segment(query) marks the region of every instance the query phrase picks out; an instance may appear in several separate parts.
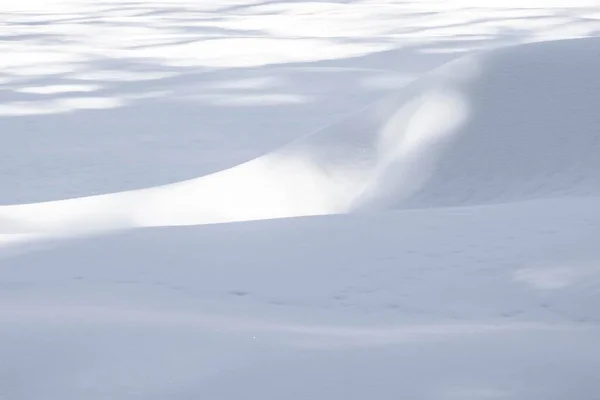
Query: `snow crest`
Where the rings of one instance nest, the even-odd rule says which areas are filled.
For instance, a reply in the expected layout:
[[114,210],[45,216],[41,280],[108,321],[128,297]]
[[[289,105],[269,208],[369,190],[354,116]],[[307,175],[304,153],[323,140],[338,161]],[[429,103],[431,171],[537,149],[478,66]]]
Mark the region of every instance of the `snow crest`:
[[14,233],[62,232],[149,226],[188,225],[391,209],[443,207],[502,203],[547,198],[593,196],[600,194],[600,131],[600,81],[596,78],[600,65],[600,39],[588,38],[523,45],[485,52],[457,60],[409,84],[396,95],[367,107],[351,117],[293,142],[277,151],[224,171],[179,183],[140,190],[52,202],[0,207],[0,219],[9,221]]

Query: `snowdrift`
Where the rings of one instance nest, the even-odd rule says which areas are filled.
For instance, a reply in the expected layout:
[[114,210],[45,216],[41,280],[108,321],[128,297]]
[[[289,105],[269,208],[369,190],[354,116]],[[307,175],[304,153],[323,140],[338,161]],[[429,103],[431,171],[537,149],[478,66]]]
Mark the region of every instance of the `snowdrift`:
[[228,170],[189,181],[148,189],[54,202],[0,207],[0,223],[14,233],[105,229],[142,226],[187,225],[386,209],[444,207],[521,201],[533,199],[598,195],[600,191],[600,92],[600,39],[590,38],[524,45],[487,52],[455,61],[406,86],[398,95],[368,107],[348,119],[300,139],[277,151]]
[[600,79],[600,39],[593,38],[532,44],[498,50],[456,61],[414,84],[409,97],[400,100],[392,113],[386,113],[377,135],[380,156],[370,185],[359,202],[369,207],[416,208],[471,205],[520,201],[533,199],[596,195],[600,194],[600,119]]
[[[600,237],[599,177],[600,123],[600,38],[547,43],[508,48],[461,59],[419,79],[394,96],[266,156],[213,175],[162,187],[61,201],[0,207],[0,243],[36,242],[0,254],[0,355],[0,393],[11,399],[157,399],[238,398],[335,399],[544,399],[595,398],[600,389],[596,371],[600,369],[599,325]],[[349,215],[170,228],[135,229],[55,242],[42,240],[93,231],[145,226],[202,224],[333,213],[357,213]],[[385,213],[361,213],[376,210],[393,210]]]

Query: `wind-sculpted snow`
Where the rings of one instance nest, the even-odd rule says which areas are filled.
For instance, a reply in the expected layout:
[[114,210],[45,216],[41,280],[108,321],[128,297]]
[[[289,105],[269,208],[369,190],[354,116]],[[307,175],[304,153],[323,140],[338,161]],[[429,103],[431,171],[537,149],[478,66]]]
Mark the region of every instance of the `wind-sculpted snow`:
[[401,208],[422,208],[502,203],[544,198],[589,196],[600,194],[600,132],[600,82],[596,76],[600,66],[600,39],[580,39],[524,45],[482,53],[457,60],[413,82],[396,95],[367,107],[353,116],[293,142],[279,150],[222,172],[174,184],[141,190],[53,202],[0,207],[0,217],[14,233],[91,230],[149,226],[188,225]]
[[378,137],[381,153],[388,162],[381,162],[368,190],[361,201],[369,207],[431,207],[469,205],[520,201],[532,199],[600,195],[600,160],[597,156],[600,149],[600,83],[597,77],[600,66],[600,40],[595,38],[542,43],[498,50],[456,61],[417,83],[418,93],[402,104],[386,122]]
[[0,107],[0,204],[0,227],[0,400],[324,399],[328,400],[419,399],[593,400],[600,394],[600,251],[597,244],[600,233],[600,39],[567,40],[510,47],[470,55],[433,70],[463,52],[549,38],[591,36],[600,27],[595,0],[506,0],[501,3],[466,0],[394,1],[381,0],[332,2],[239,0],[207,1],[24,1],[4,3],[3,48],[8,56],[0,77],[4,102]]

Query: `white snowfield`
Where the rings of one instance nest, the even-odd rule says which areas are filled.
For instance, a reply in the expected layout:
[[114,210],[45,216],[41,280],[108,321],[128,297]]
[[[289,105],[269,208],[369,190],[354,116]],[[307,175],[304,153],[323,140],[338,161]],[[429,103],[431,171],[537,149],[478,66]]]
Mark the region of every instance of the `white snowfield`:
[[[71,132],[56,134],[59,145],[35,147],[11,131],[0,150],[1,163],[23,180],[20,194],[0,192],[4,204],[18,198],[54,200],[0,206],[0,400],[257,399],[596,400],[600,393],[600,157],[600,37],[538,42],[542,38],[591,36],[599,27],[600,5],[595,2],[507,2],[495,7],[462,0],[447,1],[251,2],[175,2],[173,15],[167,3],[130,2],[125,10],[112,3],[52,1],[53,13],[37,16],[42,3],[29,0],[12,4],[11,17],[37,23],[58,14],[72,18],[133,15],[147,23],[162,14],[225,29],[265,29],[271,36],[294,33],[300,44],[323,32],[322,54],[288,53],[286,47],[237,58],[231,55],[243,47],[231,31],[232,46],[218,51],[207,42],[190,42],[160,25],[132,36],[136,42],[174,40],[168,45],[141,47],[141,58],[151,55],[165,65],[215,69],[190,90],[202,118],[177,121],[186,141],[194,121],[241,117],[260,145],[240,156],[235,145],[217,145],[199,124],[198,133],[222,164],[194,164],[195,150],[190,141],[174,150],[163,146],[175,170],[156,179],[179,177],[185,166],[199,165],[197,178],[139,189],[140,183],[124,184],[133,190],[55,200],[74,191],[69,186],[103,176],[92,168],[75,174],[76,156],[60,150],[69,144]],[[104,126],[129,127],[133,136],[160,121],[143,103],[97,109],[69,107],[101,103],[63,96],[104,90],[101,71],[81,71],[96,84],[75,84],[72,77],[53,78],[53,85],[28,81],[20,87],[8,66],[7,87],[25,98],[0,109],[2,127],[22,129],[28,139],[48,123],[77,126],[78,117]],[[387,48],[391,39],[425,43],[430,29],[443,37],[459,32],[467,15],[473,27],[489,29],[498,25],[535,32],[540,26],[557,28],[516,42],[537,42],[474,52],[460,58],[454,49],[403,78],[398,71],[413,58],[401,48]],[[133,58],[133,47],[100,36],[90,50]],[[57,187],[47,189],[33,173],[48,162],[64,162],[64,182],[40,170]],[[261,138],[261,127],[271,117],[291,126],[280,138]],[[287,88],[309,88],[303,93],[264,92],[293,78],[299,81]],[[417,32],[392,29],[400,16],[419,25]],[[174,115],[183,107],[167,94],[155,94]],[[157,159],[159,151],[133,149],[130,157]],[[15,177],[0,169],[0,184],[15,189]],[[376,69],[357,55],[381,53]],[[119,152],[126,138],[112,134],[106,139]],[[146,113],[153,122],[138,126],[129,117]],[[357,79],[369,85],[351,90],[344,86]],[[318,94],[308,77],[328,87]],[[293,123],[313,111],[317,114],[310,122]],[[289,111],[290,104],[310,100],[311,104]],[[350,41],[337,47],[327,41],[343,37]],[[130,87],[134,93],[126,101],[151,91]],[[328,113],[339,118],[320,130]],[[102,191],[94,182],[76,190]],[[564,14],[583,24],[563,25]],[[84,54],[83,47],[74,46],[67,55]],[[158,129],[146,133],[163,144]],[[194,58],[192,49],[214,50]],[[294,140],[273,150],[283,136]],[[334,64],[309,66],[328,57]],[[381,64],[393,60],[401,64],[381,69]],[[335,83],[326,78],[350,72]],[[451,62],[429,71],[447,57]],[[124,176],[135,170],[124,163]],[[30,149],[16,156],[13,149]]]

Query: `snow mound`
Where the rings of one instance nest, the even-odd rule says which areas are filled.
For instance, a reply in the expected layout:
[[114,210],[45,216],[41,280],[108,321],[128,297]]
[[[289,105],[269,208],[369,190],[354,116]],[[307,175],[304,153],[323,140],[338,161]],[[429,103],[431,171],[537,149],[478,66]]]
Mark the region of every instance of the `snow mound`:
[[458,60],[413,82],[395,96],[370,106],[347,119],[299,139],[279,150],[228,170],[188,181],[148,189],[54,202],[0,207],[0,220],[10,221],[15,233],[109,229],[147,226],[188,225],[399,208],[425,208],[499,203],[558,197],[593,196],[600,193],[600,90],[600,39],[591,38],[524,45],[487,52]]
[[453,62],[415,83],[407,91],[411,94],[394,100],[398,106],[384,113],[377,137],[378,158],[371,183],[359,201],[364,206],[416,208],[485,204],[547,198],[598,195],[600,190],[600,110],[600,39],[592,38],[531,44],[487,52]]

